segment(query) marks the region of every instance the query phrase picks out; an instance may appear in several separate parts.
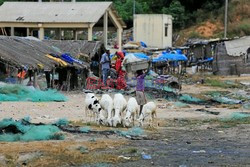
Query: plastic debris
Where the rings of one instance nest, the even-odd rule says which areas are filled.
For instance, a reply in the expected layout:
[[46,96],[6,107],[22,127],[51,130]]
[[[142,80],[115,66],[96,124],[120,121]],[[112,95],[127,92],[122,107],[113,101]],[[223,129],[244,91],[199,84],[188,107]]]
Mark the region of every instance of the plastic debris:
[[63,94],[59,93],[55,90],[52,90],[50,89],[46,91],[42,91],[37,89],[32,89],[32,88],[21,85],[13,85],[8,84],[4,85],[0,85],[0,101],[26,101],[39,102],[60,101],[67,101],[67,99]]
[[130,157],[126,157],[122,155],[117,157],[120,158],[127,160],[130,160],[132,158]]
[[151,160],[152,159],[151,155],[145,154],[143,151],[142,153],[141,156],[142,154],[142,159],[147,160]]
[[206,153],[206,151],[204,150],[201,150],[197,151],[193,151],[193,153]]

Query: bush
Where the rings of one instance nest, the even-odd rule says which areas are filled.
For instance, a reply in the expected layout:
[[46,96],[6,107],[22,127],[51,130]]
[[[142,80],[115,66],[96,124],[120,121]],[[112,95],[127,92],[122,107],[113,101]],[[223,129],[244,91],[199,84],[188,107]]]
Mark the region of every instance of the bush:
[[202,37],[200,33],[195,31],[193,31],[189,34],[189,38],[202,38]]

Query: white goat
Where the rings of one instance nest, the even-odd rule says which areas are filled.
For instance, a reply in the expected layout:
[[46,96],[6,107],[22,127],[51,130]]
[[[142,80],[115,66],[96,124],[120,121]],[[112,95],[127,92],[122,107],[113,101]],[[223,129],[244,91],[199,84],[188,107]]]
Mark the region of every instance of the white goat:
[[140,126],[143,126],[143,123],[146,117],[150,116],[149,121],[150,119],[149,123],[153,123],[150,125],[153,125],[154,119],[156,116],[156,109],[157,107],[155,103],[153,102],[149,102],[143,106],[142,112],[138,120],[139,120]]
[[91,93],[87,93],[85,99],[85,116],[88,117],[88,115],[91,117],[95,116],[93,117],[95,118],[97,114],[101,111],[101,106],[98,99],[95,95],[96,94]]
[[134,122],[135,116],[137,119],[139,112],[139,106],[135,98],[133,97],[131,97],[128,101],[127,106],[126,113],[125,117],[123,121],[123,126],[125,127],[129,127],[133,121],[133,125],[134,127]]
[[114,97],[114,106],[115,114],[113,118],[112,119],[112,124],[115,128],[117,125],[117,124],[121,124],[122,121],[121,116],[122,115],[124,110],[125,110],[127,105],[127,101],[126,100],[122,94],[118,93],[119,94],[115,94]]
[[[99,117],[99,122],[101,122],[107,125],[112,126],[112,117],[113,105],[113,101],[111,97],[107,94],[103,94],[101,100],[100,99],[100,104],[104,111],[103,113],[101,110]],[[106,119],[106,112],[108,116],[107,115],[107,120],[103,120],[105,117]]]

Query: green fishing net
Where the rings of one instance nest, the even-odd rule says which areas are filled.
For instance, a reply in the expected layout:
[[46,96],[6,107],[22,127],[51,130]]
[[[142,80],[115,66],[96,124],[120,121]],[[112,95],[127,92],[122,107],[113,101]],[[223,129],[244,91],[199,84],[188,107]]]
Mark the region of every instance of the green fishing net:
[[131,128],[127,131],[119,131],[118,134],[120,134],[122,136],[140,136],[144,134],[144,132],[142,128],[138,127],[133,127],[135,128]]
[[250,113],[238,112],[233,113],[231,114],[229,119],[234,120],[238,120],[243,119],[250,118]]
[[194,97],[191,97],[193,96],[186,94],[184,94],[180,96],[179,100],[187,103],[195,103],[200,104],[198,103],[203,103],[204,101],[198,98]]
[[67,101],[67,99],[63,94],[59,93],[55,90],[52,90],[50,89],[46,91],[42,91],[37,89],[35,89],[32,87],[28,87],[21,85],[11,85],[7,84],[9,85],[4,85],[0,86],[0,101],[24,101],[41,102],[45,102],[56,101],[60,102],[63,101]]
[[64,136],[60,133],[59,134],[60,130],[57,126],[51,125],[36,125],[29,123],[28,119],[22,119],[18,121],[16,121],[12,119],[3,119],[0,123],[0,141],[10,142],[19,141],[31,141],[50,140],[63,140]]

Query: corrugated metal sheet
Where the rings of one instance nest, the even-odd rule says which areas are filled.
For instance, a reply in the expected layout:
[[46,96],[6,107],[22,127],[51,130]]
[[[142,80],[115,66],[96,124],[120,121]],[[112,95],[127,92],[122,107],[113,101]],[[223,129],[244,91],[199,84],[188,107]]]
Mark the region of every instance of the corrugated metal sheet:
[[102,17],[105,12],[112,4],[112,2],[5,2],[0,8],[0,22],[32,22],[39,23],[37,22],[46,23],[96,23]]
[[248,48],[250,48],[250,36],[245,36],[247,37],[244,37],[230,41],[225,41],[226,51],[227,49],[227,54],[231,56],[239,56],[247,53]]

